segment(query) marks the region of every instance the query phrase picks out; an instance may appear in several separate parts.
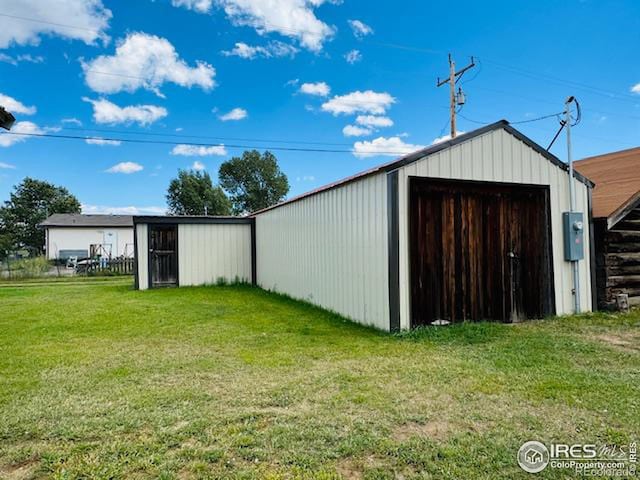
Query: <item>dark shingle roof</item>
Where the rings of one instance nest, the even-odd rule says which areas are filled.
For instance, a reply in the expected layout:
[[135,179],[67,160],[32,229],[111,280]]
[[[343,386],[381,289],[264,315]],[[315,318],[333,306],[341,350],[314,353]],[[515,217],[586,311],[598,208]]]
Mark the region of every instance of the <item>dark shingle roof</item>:
[[133,227],[133,220],[131,215],[96,215],[74,214],[53,214],[39,225],[43,227]]

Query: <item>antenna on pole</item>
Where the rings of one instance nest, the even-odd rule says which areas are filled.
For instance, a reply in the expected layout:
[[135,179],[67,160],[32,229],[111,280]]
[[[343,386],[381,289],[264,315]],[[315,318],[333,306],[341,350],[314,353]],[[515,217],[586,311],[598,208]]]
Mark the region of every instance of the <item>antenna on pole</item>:
[[472,68],[476,65],[473,57],[468,65],[456,72],[455,62],[451,54],[448,55],[449,63],[449,76],[445,79],[441,80],[438,76],[437,83],[437,87],[440,87],[448,83],[450,88],[450,114],[451,136],[452,139],[456,137],[457,133],[456,122],[456,107],[464,104],[466,100],[464,93],[460,87],[458,88],[458,92],[456,92],[456,84],[462,77],[464,73]]

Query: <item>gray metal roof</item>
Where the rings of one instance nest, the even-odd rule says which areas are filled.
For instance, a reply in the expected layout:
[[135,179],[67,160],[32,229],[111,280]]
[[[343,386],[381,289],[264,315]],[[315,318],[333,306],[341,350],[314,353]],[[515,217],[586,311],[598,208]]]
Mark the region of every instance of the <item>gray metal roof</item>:
[[133,227],[133,217],[129,215],[96,215],[74,214],[53,214],[40,224],[41,227]]

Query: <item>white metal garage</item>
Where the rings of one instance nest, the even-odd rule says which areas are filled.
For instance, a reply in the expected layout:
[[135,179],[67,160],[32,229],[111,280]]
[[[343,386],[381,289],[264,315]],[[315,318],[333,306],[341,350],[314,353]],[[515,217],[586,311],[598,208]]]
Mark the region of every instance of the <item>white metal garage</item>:
[[[573,288],[570,264],[563,255],[563,212],[569,210],[568,169],[564,163],[517,131],[504,120],[319,189],[234,221],[236,239],[225,244],[216,240],[216,235],[188,241],[188,252],[178,254],[181,284],[206,283],[220,273],[197,273],[197,259],[207,248],[212,258],[232,258],[236,268],[224,273],[248,278],[247,264],[253,264],[252,277],[261,288],[284,293],[339,313],[359,323],[390,331],[412,328],[441,318],[451,321],[489,319],[511,321],[572,312]],[[584,259],[579,264],[581,310],[588,311],[592,309],[590,222],[584,222]],[[149,285],[143,250],[148,248],[148,233],[141,225],[151,223],[136,218],[137,238],[140,263],[138,282],[141,289]],[[591,182],[576,172],[577,211],[590,212]],[[178,231],[187,231],[189,219],[178,220]]]

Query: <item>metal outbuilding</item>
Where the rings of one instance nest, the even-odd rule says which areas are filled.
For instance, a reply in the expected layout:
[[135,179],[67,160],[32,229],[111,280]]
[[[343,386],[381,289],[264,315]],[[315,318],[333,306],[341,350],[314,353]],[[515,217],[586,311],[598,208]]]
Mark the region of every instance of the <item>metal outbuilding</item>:
[[[192,219],[209,225],[210,233],[195,238],[186,226],[192,220],[166,217],[165,224],[174,226],[177,237],[175,284],[215,283],[216,269],[194,276],[193,271],[203,263],[212,264],[224,258],[236,266],[224,275],[253,280],[260,287],[292,296],[336,312],[359,323],[390,331],[413,328],[440,320],[454,321],[490,319],[509,322],[573,312],[572,265],[563,258],[563,212],[569,209],[569,178],[567,165],[510,126],[504,120],[294,198],[240,219]],[[138,283],[140,289],[152,285],[146,251],[150,251],[150,217],[135,218],[139,268]],[[581,310],[592,310],[590,224],[586,221],[584,233],[584,259],[579,264]],[[576,192],[578,211],[589,212],[592,182],[576,172]],[[234,225],[226,243],[219,240],[222,225]],[[202,256],[212,256],[219,260],[203,262]]]

